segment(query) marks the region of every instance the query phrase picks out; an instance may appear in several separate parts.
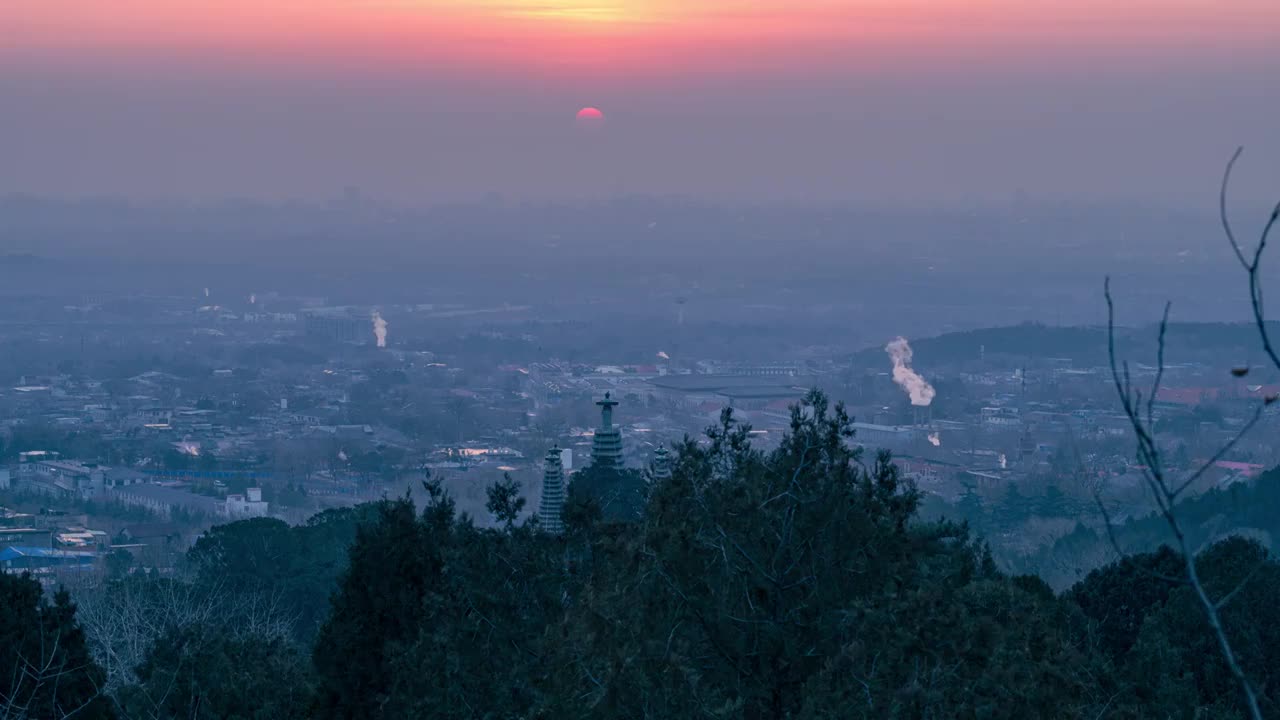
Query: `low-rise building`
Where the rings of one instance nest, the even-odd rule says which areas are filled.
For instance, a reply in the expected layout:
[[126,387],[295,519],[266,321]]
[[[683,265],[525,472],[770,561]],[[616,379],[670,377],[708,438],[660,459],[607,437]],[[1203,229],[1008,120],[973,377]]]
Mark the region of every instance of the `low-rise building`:
[[170,517],[175,510],[204,514],[210,517],[218,517],[224,515],[225,511],[224,503],[215,498],[197,494],[181,489],[153,484],[136,484],[112,489],[107,492],[107,497],[126,505],[146,508],[164,517]]
[[0,529],[0,547],[9,546],[37,547],[52,548],[52,530],[45,528],[23,527],[5,527]]
[[92,552],[61,550],[41,547],[9,546],[0,551],[0,570],[7,572],[38,572],[70,568],[77,569],[92,569],[96,564],[96,554]]
[[232,519],[267,516],[269,511],[269,504],[262,500],[262,488],[248,488],[245,494],[233,494],[226,496],[224,512],[225,516]]

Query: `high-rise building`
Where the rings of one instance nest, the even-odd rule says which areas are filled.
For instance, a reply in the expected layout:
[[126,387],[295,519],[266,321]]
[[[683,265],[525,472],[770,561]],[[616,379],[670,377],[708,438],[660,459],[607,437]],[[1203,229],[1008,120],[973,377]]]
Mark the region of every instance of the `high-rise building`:
[[562,533],[564,529],[562,516],[565,499],[565,486],[561,452],[557,445],[547,452],[546,456],[539,515],[540,524],[545,531],[555,534]]
[[611,393],[606,392],[603,400],[595,402],[602,408],[601,426],[595,431],[592,447],[592,465],[596,468],[621,468],[623,452],[620,429],[613,425],[612,412],[619,402],[611,398]]

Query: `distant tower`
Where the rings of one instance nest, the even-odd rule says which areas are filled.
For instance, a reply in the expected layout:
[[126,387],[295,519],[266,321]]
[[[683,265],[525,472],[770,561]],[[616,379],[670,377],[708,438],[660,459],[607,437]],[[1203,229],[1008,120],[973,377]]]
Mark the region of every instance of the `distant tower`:
[[670,456],[668,451],[665,446],[659,446],[655,452],[650,472],[651,478],[655,482],[671,478],[672,474]]
[[561,534],[564,530],[562,515],[565,498],[565,485],[561,451],[557,446],[548,451],[545,461],[545,468],[539,512],[539,518],[542,528],[551,534]]
[[606,392],[603,400],[595,403],[602,408],[602,418],[600,427],[595,431],[592,448],[592,463],[595,468],[620,468],[622,464],[622,446],[620,429],[613,425],[612,416],[613,408],[620,403],[611,399],[611,393]]

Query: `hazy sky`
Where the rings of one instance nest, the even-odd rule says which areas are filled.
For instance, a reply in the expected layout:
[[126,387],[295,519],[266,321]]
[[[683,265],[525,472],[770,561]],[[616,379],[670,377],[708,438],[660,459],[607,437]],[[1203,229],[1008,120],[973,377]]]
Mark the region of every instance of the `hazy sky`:
[[[504,0],[0,0],[0,191],[66,195],[111,194],[144,198],[324,198],[350,185],[395,202],[430,202],[500,192],[513,199],[575,198],[621,192],[676,193],[720,201],[932,206],[1005,202],[1017,192],[1045,200],[1210,204],[1223,162],[1237,143],[1249,147],[1239,178],[1239,202],[1258,205],[1280,189],[1280,10],[1274,0]],[[603,133],[576,130],[573,114],[590,104],[608,115]]]

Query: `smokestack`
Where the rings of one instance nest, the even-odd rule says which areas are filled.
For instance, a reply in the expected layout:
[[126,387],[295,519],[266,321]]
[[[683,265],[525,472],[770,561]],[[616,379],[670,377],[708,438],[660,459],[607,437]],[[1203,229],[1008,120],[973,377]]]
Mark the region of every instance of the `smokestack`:
[[382,317],[379,311],[375,310],[372,314],[372,318],[373,330],[376,341],[377,348],[385,348],[386,346],[388,324]]
[[897,337],[888,344],[885,348],[893,363],[893,379],[909,396],[913,406],[926,407],[930,405],[936,394],[935,389],[922,377],[911,368],[913,352],[907,340],[903,337]]

